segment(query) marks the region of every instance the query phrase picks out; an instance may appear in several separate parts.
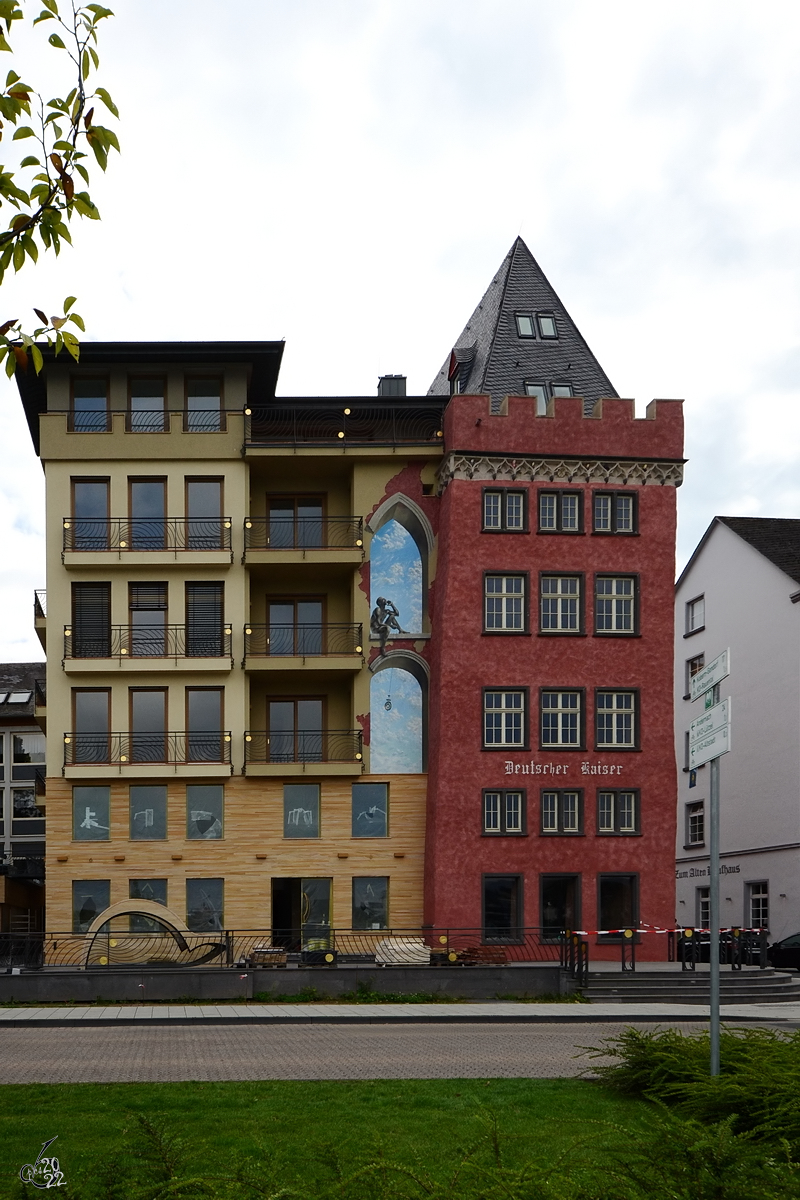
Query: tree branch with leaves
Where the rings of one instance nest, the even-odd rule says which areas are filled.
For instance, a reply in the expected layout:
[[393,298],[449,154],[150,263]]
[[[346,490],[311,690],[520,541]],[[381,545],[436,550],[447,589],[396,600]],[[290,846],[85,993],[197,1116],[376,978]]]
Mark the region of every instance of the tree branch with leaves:
[[[0,205],[14,209],[8,228],[0,232],[0,284],[11,266],[17,274],[28,261],[37,262],[40,245],[59,254],[62,242],[72,243],[69,225],[75,214],[95,221],[100,215],[88,191],[90,158],[105,172],[110,150],[120,150],[116,132],[94,122],[97,101],[116,118],[119,112],[107,90],[97,85],[91,92],[86,84],[92,72],[98,71],[97,26],[114,13],[101,4],[62,0],[41,0],[44,7],[31,26],[57,27],[48,35],[49,46],[69,59],[72,88],[67,94],[45,101],[41,92],[28,84],[13,69],[8,72],[4,89],[0,93],[0,142],[10,125],[15,127],[11,141],[34,139],[38,148],[12,169],[0,163]],[[76,297],[66,298],[62,315],[48,318],[42,309],[33,309],[41,325],[28,334],[17,317],[0,324],[0,357],[10,378],[18,366],[27,369],[30,357],[38,374],[43,364],[41,349],[35,343],[43,338],[57,356],[63,348],[77,361],[79,357],[78,335],[64,327],[69,323],[84,331],[83,319],[72,309]],[[0,52],[13,53],[11,42],[16,22],[27,20],[19,0],[0,0]]]

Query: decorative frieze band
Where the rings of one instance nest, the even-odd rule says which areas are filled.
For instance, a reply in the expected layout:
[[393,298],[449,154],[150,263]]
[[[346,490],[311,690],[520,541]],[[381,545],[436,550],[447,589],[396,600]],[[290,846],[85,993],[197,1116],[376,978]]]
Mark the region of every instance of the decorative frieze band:
[[503,483],[597,484],[607,486],[643,485],[680,486],[683,480],[683,464],[675,461],[617,460],[586,458],[558,458],[527,456],[510,457],[450,452],[443,460],[438,472],[438,493],[442,493],[450,481],[456,479]]

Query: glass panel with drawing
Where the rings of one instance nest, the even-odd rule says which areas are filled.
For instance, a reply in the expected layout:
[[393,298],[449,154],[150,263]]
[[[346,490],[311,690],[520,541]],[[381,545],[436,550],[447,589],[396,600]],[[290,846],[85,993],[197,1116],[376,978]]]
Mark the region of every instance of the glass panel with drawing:
[[[129,897],[134,900],[139,900],[160,904],[166,907],[167,901],[167,879],[151,879],[129,879]],[[142,914],[131,914],[129,921],[130,932],[147,933],[161,933],[165,927],[154,919]]]
[[221,839],[223,835],[223,814],[224,790],[221,785],[187,785],[186,793],[187,801],[187,840],[212,840]]
[[224,881],[220,878],[188,878],[186,884],[187,927],[192,931],[203,932],[222,930],[224,915],[223,907],[224,895]]
[[73,932],[85,933],[97,916],[110,905],[110,880],[74,880],[72,886],[73,928]]
[[106,786],[74,786],[73,791],[73,841],[96,841],[109,839],[110,817],[110,788]]
[[367,930],[386,929],[388,925],[388,877],[354,877],[352,881],[352,929],[357,930]]
[[167,835],[167,788],[161,785],[136,785],[130,787],[129,799],[130,811],[130,839],[135,840],[165,840]]
[[284,838],[316,838],[320,836],[320,787],[316,784],[284,784]]
[[388,833],[388,783],[383,783],[352,784],[352,837],[386,837]]

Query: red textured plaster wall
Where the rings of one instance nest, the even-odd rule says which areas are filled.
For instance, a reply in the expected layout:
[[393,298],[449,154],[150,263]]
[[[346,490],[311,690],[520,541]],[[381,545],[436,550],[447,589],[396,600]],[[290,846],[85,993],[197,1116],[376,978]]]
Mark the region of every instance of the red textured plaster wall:
[[[583,493],[586,532],[577,535],[536,533],[537,493],[547,484],[524,484],[529,493],[530,533],[482,533],[482,481],[455,479],[441,496],[437,618],[431,650],[432,664],[425,920],[437,926],[480,927],[483,873],[524,876],[524,921],[539,926],[539,875],[578,872],[582,877],[581,926],[597,929],[597,877],[601,872],[638,874],[640,919],[653,925],[671,925],[674,919],[674,855],[676,772],[672,739],[673,602],[676,488],[652,483],[630,489],[638,494],[638,536],[591,534],[591,485],[561,483]],[[446,449],[546,454],[677,459],[682,455],[682,411],[678,402],[659,402],[656,419],[633,420],[630,401],[605,401],[603,418],[582,418],[578,400],[557,401],[557,418],[533,418],[530,401],[510,399],[510,417],[488,417],[486,397],[458,397],[448,409]],[[482,687],[530,687],[530,751],[482,750]],[[530,635],[484,635],[483,631],[483,571],[529,572]],[[593,637],[593,573],[639,574],[639,637]],[[586,688],[586,750],[539,749],[539,687]],[[538,572],[584,573],[583,606],[586,636],[538,635]],[[640,690],[640,749],[634,752],[594,750],[594,688],[615,687]],[[482,787],[524,786],[527,790],[528,836],[482,837]],[[584,836],[542,836],[539,832],[539,790],[548,783],[584,789]],[[596,834],[596,790],[603,785],[641,790],[641,837]],[[505,761],[567,766],[565,776],[505,775]],[[649,937],[640,951],[644,957],[665,958],[666,946]],[[582,775],[581,763],[622,769],[612,776]],[[619,952],[601,946],[592,950],[594,956]]]

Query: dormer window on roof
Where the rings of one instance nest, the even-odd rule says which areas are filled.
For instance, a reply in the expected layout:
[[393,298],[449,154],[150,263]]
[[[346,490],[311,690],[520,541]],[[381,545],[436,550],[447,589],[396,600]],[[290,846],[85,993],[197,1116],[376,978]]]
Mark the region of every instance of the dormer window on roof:
[[533,316],[529,314],[516,313],[515,318],[518,337],[531,339],[535,337],[535,329]]
[[574,395],[572,385],[567,383],[552,383],[552,396],[557,397],[571,396]]
[[558,335],[554,314],[550,313],[537,313],[537,318],[540,336],[544,339],[556,339]]
[[537,401],[536,410],[537,415],[545,415],[548,400],[546,383],[526,380],[523,382],[524,394],[532,397],[536,397]]
[[21,704],[29,702],[32,694],[31,691],[10,692],[7,697],[7,703],[12,704]]

